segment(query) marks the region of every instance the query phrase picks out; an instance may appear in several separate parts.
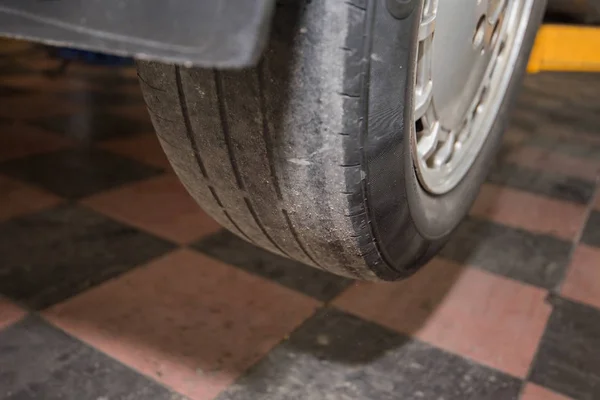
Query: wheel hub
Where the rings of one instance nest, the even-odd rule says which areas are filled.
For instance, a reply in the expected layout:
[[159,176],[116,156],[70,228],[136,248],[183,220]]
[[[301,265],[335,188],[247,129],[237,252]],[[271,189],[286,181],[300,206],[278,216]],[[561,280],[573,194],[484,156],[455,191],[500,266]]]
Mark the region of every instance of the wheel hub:
[[440,1],[438,6],[432,54],[433,103],[441,125],[448,130],[458,129],[463,121],[468,110],[470,101],[474,98],[491,57],[490,40],[493,25],[487,21],[487,10],[482,7],[474,7],[475,0],[457,0],[453,1]]
[[421,184],[428,191],[435,194],[443,194],[455,187],[469,170],[491,129],[514,67],[531,9],[534,0],[425,0],[423,5],[419,33],[419,40],[415,81],[415,135],[411,139],[415,168]]

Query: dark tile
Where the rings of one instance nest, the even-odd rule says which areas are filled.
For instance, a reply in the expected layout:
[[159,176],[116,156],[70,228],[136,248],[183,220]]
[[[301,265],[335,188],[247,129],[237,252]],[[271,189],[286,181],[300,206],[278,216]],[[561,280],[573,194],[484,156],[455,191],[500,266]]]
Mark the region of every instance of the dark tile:
[[[573,140],[567,136],[560,137],[558,136],[543,135],[541,131],[540,134],[532,136],[528,139],[528,144],[539,146],[553,151],[560,152],[576,157],[588,158],[593,159],[600,160],[600,143],[594,143],[590,141]],[[578,131],[577,127],[570,125],[570,122],[564,122],[565,130],[572,132],[576,132]],[[581,131],[589,132],[591,130],[597,130],[599,126],[586,126],[588,125],[579,127]],[[556,128],[557,123],[555,121],[552,125]]]
[[0,172],[13,177],[35,184],[61,196],[72,199],[84,197],[127,183],[144,179],[161,174],[162,170],[156,167],[149,166],[107,151],[90,148],[85,149],[75,148],[21,158],[0,164]]
[[0,83],[0,97],[4,97],[19,96],[25,95],[31,93],[31,91],[26,89],[8,86],[2,85]]
[[[101,75],[93,78],[93,82],[98,84],[103,87],[105,87],[110,90],[114,89],[118,89],[124,86],[127,86],[139,88],[139,82],[137,77],[126,76],[116,75]],[[140,96],[141,94],[141,88],[140,90]]]
[[9,118],[4,117],[0,117],[0,128],[1,130],[4,126],[8,126],[13,124],[14,120]]
[[0,252],[2,259],[0,266],[0,293],[36,309],[43,308],[68,298],[88,288],[133,268],[169,251],[174,245],[107,218],[90,210],[74,205],[65,205],[23,217],[12,219],[0,225]]
[[375,399],[380,400],[413,399],[443,399],[447,400],[484,399],[516,399],[522,382],[517,379],[415,340],[399,335],[379,326],[333,309],[325,309],[318,313],[291,335],[290,339],[280,345],[219,396],[217,400],[238,400],[255,399],[276,400],[317,399]]
[[600,211],[593,210],[590,214],[586,224],[584,230],[581,240],[584,243],[593,246],[600,247]]
[[518,129],[526,137],[528,137],[535,133],[537,129],[538,121],[537,115],[530,110],[526,108],[519,108],[517,107],[510,116],[510,120],[509,129]]
[[475,218],[469,216],[452,235],[450,240],[440,253],[442,257],[464,264],[475,266],[479,268],[537,286],[550,289],[555,287],[561,280],[567,265],[572,244],[547,235],[536,234]]
[[196,243],[193,247],[208,255],[221,260],[226,263],[277,282],[287,287],[301,292],[322,301],[330,300],[347,288],[353,281],[276,255],[254,246],[226,231],[222,231]]
[[31,74],[33,71],[21,65],[17,64],[13,62],[7,62],[0,66],[0,78],[3,78],[18,75],[24,75]]
[[[113,107],[135,105],[139,104],[143,105],[144,103],[141,93],[137,96],[133,96],[128,94],[116,92],[109,92],[85,90],[76,90],[74,91],[70,91],[58,93],[57,96],[60,98],[88,108],[88,109],[95,110],[112,106]],[[128,119],[129,127],[131,123]]]
[[32,123],[47,130],[86,142],[92,142],[154,132],[152,125],[149,121],[144,122],[105,112],[93,111],[92,111],[46,117],[32,121]]
[[42,399],[47,400],[80,399],[108,399],[131,400],[162,399],[167,400],[182,399],[169,390],[49,325],[38,317],[30,317],[0,332],[0,400],[25,400]]
[[584,73],[576,73],[568,72],[564,73],[556,72],[528,75],[524,82],[525,92],[533,91],[542,98],[552,97],[571,104],[576,104],[584,106],[589,104],[588,97],[598,99],[594,96],[600,88],[600,82],[596,74]]
[[573,177],[552,173],[546,171],[528,168],[509,163],[497,163],[488,176],[488,182],[508,186],[522,190],[551,197],[557,199],[575,202],[581,204],[587,204],[592,199],[595,188],[594,182]]
[[[109,69],[105,70],[101,73],[91,73],[88,71],[82,70],[74,71],[76,70],[69,71],[69,76],[87,80],[95,84],[100,90],[104,89],[108,91],[120,89],[124,87],[135,87],[139,88],[139,82],[137,76],[131,76],[126,73],[126,69],[133,67],[117,68],[112,67],[115,69]],[[140,90],[140,96],[141,94],[141,88]]]
[[[534,90],[530,89],[525,91],[520,97],[517,103],[517,107],[523,111],[529,112],[545,125],[550,124],[555,128],[563,129],[568,132],[592,131],[600,125],[600,119],[598,112],[599,108],[597,104],[587,104],[584,102],[576,103],[572,99],[562,98],[554,94],[546,94],[536,89]],[[544,136],[544,129],[540,128],[538,131],[540,135]]]
[[[579,93],[574,96],[562,96],[557,93],[546,94],[538,89],[530,89],[525,92],[525,96],[520,96],[530,100],[526,105],[522,101],[517,105],[524,108],[537,115],[538,119],[546,124],[552,125],[553,129],[562,129],[566,131],[575,133],[583,131],[590,132],[595,132],[600,124],[600,117],[598,113],[600,106],[597,101],[590,101],[590,98],[586,99],[586,93]],[[544,136],[544,130],[540,128],[539,133]],[[598,93],[599,88],[593,93]],[[576,144],[579,142],[575,141],[572,143]]]
[[600,399],[600,358],[597,353],[600,348],[600,310],[581,304],[560,298],[553,298],[554,309],[541,342],[537,357],[533,366],[530,379],[533,382],[549,388],[557,392],[565,394],[575,399]]

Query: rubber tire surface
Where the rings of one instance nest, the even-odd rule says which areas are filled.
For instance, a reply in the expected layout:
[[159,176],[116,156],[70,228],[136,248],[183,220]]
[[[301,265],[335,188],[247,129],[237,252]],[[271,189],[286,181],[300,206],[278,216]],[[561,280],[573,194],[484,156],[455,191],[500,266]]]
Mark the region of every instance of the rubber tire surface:
[[235,234],[265,249],[337,274],[368,280],[393,280],[409,275],[435,255],[469,209],[488,170],[500,140],[509,107],[514,100],[544,8],[544,2],[536,0],[521,55],[507,95],[493,129],[472,169],[456,188],[445,196],[432,197],[421,189],[414,172],[408,140],[414,124],[404,121],[412,121],[412,86],[419,8],[403,20],[394,19],[387,11],[383,0],[323,0],[307,2],[293,0],[278,2],[270,42],[261,62],[256,68],[234,71],[187,68],[151,62],[138,62],[138,73],[148,108],[162,146],[173,167],[188,191],[211,216]]

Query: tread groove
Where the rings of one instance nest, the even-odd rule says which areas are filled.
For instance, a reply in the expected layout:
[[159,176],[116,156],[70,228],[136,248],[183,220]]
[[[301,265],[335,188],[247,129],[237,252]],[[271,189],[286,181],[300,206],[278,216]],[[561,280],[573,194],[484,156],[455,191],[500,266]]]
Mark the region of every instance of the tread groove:
[[280,201],[283,200],[280,186],[276,171],[272,149],[271,133],[268,125],[266,109],[266,101],[263,86],[264,88],[263,64],[262,60],[257,67],[257,74],[259,97],[259,106],[263,127],[263,139],[265,142],[265,147],[272,183],[277,197]]
[[298,233],[294,227],[288,214],[286,210],[282,208],[282,212],[286,221],[290,231],[295,240],[302,251],[316,266],[318,266],[324,270],[327,270],[318,263],[315,258],[310,254],[305,246],[300,239]]
[[293,258],[289,254],[278,245],[268,233],[260,220],[249,199],[245,197],[244,200],[248,209],[254,220],[256,224],[259,228],[263,234],[275,248],[276,248],[283,254],[289,258]]
[[220,119],[222,130],[227,151],[237,185],[241,191],[245,189],[239,168],[233,152],[233,145],[230,133],[229,123],[227,119],[227,112],[224,95],[224,87],[222,75],[218,70],[213,70],[214,80],[215,80],[216,96],[218,100],[218,112]]
[[175,66],[175,74],[178,99],[186,130],[186,135],[194,153],[195,160],[204,178],[208,179],[208,175],[205,167],[202,161],[191,123],[188,110],[186,98],[181,78],[180,66]]
[[225,209],[222,209],[222,210],[224,214],[230,222],[238,231],[245,239],[251,243],[255,243],[254,242],[239,226]]
[[219,207],[224,208],[224,206],[220,200],[213,186],[208,185],[208,187],[212,195],[215,199]]
[[346,1],[346,4],[350,6],[359,10],[364,11],[362,12],[366,11],[366,8],[360,7],[360,6],[349,1]]

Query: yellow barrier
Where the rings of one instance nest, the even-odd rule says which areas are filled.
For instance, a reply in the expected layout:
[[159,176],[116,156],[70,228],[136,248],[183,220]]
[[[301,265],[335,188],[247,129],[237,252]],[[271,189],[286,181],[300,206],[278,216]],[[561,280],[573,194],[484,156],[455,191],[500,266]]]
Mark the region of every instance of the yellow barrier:
[[548,25],[542,26],[538,33],[528,66],[528,72],[533,73],[544,71],[567,71],[590,72],[600,72],[600,27],[573,26],[567,25]]

